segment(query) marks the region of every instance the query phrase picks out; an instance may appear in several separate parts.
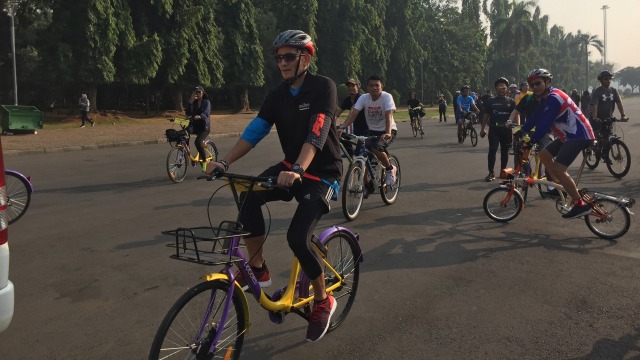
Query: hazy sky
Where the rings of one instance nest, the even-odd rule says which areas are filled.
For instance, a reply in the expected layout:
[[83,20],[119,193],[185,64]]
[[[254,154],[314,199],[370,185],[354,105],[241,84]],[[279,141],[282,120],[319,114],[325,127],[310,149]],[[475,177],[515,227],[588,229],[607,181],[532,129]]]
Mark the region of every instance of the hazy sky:
[[[640,67],[640,38],[638,34],[638,23],[640,16],[640,0],[536,0],[541,12],[549,16],[549,26],[555,25],[562,26],[566,33],[575,33],[580,30],[597,36],[604,42],[604,16],[603,5],[608,5],[610,9],[606,9],[607,35],[606,43],[607,55],[607,62],[616,64],[616,71],[628,66]],[[600,54],[593,48],[590,60],[602,59]]]
[[[597,35],[600,40],[604,41],[604,13],[602,9],[603,5],[608,5],[607,13],[607,62],[616,64],[615,70],[619,70],[627,66],[640,67],[640,38],[637,24],[640,20],[640,0],[535,0],[543,15],[549,15],[549,26],[557,25],[563,27],[565,32],[576,34],[578,30],[593,35]],[[591,61],[603,59],[596,50],[592,48]],[[459,5],[462,0],[458,0]]]

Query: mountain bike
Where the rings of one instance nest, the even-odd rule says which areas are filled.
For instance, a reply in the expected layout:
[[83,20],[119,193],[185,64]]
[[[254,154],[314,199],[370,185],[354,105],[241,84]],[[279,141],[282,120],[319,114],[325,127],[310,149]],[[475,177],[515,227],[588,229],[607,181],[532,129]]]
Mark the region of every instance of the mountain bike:
[[587,167],[590,169],[596,169],[601,160],[606,164],[607,168],[612,175],[617,178],[622,178],[629,172],[631,164],[631,157],[630,152],[627,146],[620,137],[615,134],[613,130],[613,124],[619,121],[624,122],[629,120],[627,119],[619,120],[614,117],[602,119],[602,126],[600,130],[597,134],[597,141],[593,149],[589,149],[585,154],[587,161]]
[[5,172],[5,177],[7,201],[7,207],[8,223],[12,224],[20,219],[25,213],[29,207],[31,199],[31,195],[33,191],[33,187],[29,177],[25,176],[17,171],[6,169]]
[[198,164],[202,166],[203,171],[205,170],[206,162],[213,162],[217,161],[218,155],[218,151],[214,142],[209,139],[205,139],[205,145],[206,159],[201,159],[198,151],[192,156],[189,144],[190,135],[188,128],[190,122],[189,119],[176,118],[169,120],[181,126],[181,130],[171,129],[166,130],[165,135],[171,147],[167,157],[166,164],[167,173],[171,181],[175,183],[180,183],[186,178],[187,165],[190,160],[192,167],[194,167]]
[[476,122],[476,117],[475,113],[471,112],[466,112],[460,115],[463,119],[467,119],[463,127],[462,135],[459,139],[459,143],[464,143],[465,139],[469,137],[473,147],[477,146],[478,140],[478,135],[475,129],[474,125]]
[[[532,178],[522,172],[516,172],[513,177],[503,181],[500,186],[489,191],[483,201],[483,208],[486,215],[493,220],[499,222],[507,222],[515,219],[524,208],[525,201],[522,194],[529,187],[539,185],[552,186],[559,190],[556,198],[556,209],[563,214],[568,212],[572,205],[572,199],[567,195],[563,186],[552,181]],[[584,201],[591,206],[591,213],[584,217],[587,227],[596,235],[605,239],[615,239],[625,235],[631,225],[630,209],[635,203],[634,198],[615,196],[597,192],[590,194],[587,189],[580,189],[579,193]],[[523,141],[521,147],[530,149],[530,145]],[[583,159],[583,167],[585,162]]]
[[422,109],[422,107],[417,107],[409,109],[410,121],[411,126],[413,135],[416,138],[419,133],[422,139],[423,137],[424,139],[424,134],[422,122],[422,118],[420,116],[420,112]]
[[[396,177],[395,182],[391,185],[384,184],[385,170],[383,166],[379,164],[377,157],[366,149],[365,143],[369,137],[343,133],[340,144],[343,156],[349,162],[349,166],[344,178],[342,196],[342,208],[344,217],[350,221],[356,220],[362,205],[363,199],[368,198],[369,195],[375,192],[375,188],[379,188],[382,199],[385,204],[390,205],[396,201],[401,184],[401,170],[398,158],[394,155],[387,152],[386,147],[384,151],[387,155],[390,163],[396,167]],[[355,145],[355,149],[352,156],[347,150],[342,141],[348,142],[350,146]],[[372,139],[378,138],[374,136]]]
[[[205,281],[187,290],[169,310],[158,329],[151,347],[149,359],[185,358],[194,359],[211,359],[215,358],[236,359],[240,357],[245,335],[250,331],[249,310],[247,298],[241,287],[235,280],[238,275],[234,268],[247,280],[250,292],[256,300],[268,313],[270,320],[277,324],[283,323],[287,314],[294,313],[306,319],[311,310],[313,291],[310,281],[301,271],[298,260],[294,257],[287,285],[270,295],[261,288],[242,250],[242,237],[248,235],[239,221],[223,221],[214,227],[208,210],[210,224],[206,227],[182,228],[162,232],[175,238],[169,246],[174,249],[170,258],[209,266],[222,265],[223,269],[205,275]],[[332,226],[317,236],[313,236],[311,242],[321,261],[325,276],[326,292],[333,294],[338,306],[332,317],[328,331],[332,331],[343,322],[353,305],[359,282],[359,267],[364,258],[359,243],[359,235],[344,227]],[[276,177],[256,177],[227,173],[220,176],[226,183],[213,192],[212,198],[222,189],[230,189],[239,212],[242,207],[244,197],[240,193],[265,190],[275,187]]]

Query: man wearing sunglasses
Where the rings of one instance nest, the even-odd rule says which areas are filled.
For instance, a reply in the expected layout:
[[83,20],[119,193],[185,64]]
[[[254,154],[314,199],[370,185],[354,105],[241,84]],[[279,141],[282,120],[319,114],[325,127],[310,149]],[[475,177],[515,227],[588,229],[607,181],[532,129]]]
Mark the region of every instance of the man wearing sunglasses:
[[527,79],[535,97],[541,102],[528,117],[520,132],[528,132],[535,126],[535,131],[531,137],[533,142],[540,142],[545,135],[550,132],[557,137],[540,152],[540,157],[546,169],[553,180],[560,183],[573,200],[573,206],[567,213],[563,214],[563,218],[576,218],[589,214],[591,209],[589,205],[584,202],[579,194],[575,183],[566,170],[579,154],[594,141],[594,133],[589,122],[577,106],[566,93],[551,86],[552,73],[545,69],[536,69],[530,73]]
[[610,71],[604,70],[599,74],[597,78],[600,82],[601,86],[595,89],[591,95],[591,99],[590,104],[592,109],[591,113],[594,118],[592,120],[592,125],[597,132],[601,126],[601,120],[611,117],[615,109],[616,104],[621,115],[621,120],[626,120],[626,118],[620,96],[615,88],[611,87],[611,83],[613,75]]
[[[295,198],[298,204],[287,233],[287,241],[306,275],[311,281],[314,291],[314,302],[307,331],[307,341],[319,341],[328,329],[330,319],[336,308],[338,302],[325,291],[325,277],[315,250],[310,248],[310,238],[314,228],[321,216],[330,210],[329,202],[341,177],[342,165],[334,117],[337,99],[336,85],[331,79],[308,72],[315,47],[309,35],[299,30],[288,30],[279,34],[273,43],[276,64],[284,81],[269,92],[257,116],[247,127],[241,137],[231,150],[218,163],[210,163],[207,167],[207,174],[222,170],[227,171],[231,164],[245,155],[265,137],[275,125],[285,159],[262,172],[260,176],[277,176],[277,184],[282,187],[262,192],[255,192],[245,198],[239,221],[250,234],[245,240],[252,270],[261,286],[266,287],[272,283],[263,255],[263,247],[266,231],[261,206],[270,201],[290,201]],[[240,276],[235,278],[241,286],[246,287],[247,281]]]

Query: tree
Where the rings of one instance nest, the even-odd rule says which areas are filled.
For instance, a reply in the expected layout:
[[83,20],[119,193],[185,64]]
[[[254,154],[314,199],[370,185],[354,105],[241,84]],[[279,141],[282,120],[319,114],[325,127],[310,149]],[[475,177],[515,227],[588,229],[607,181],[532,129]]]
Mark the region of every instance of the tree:
[[640,87],[640,67],[626,67],[621,70],[617,72],[616,77],[620,85],[626,86],[630,86],[633,93],[636,87]]
[[499,19],[496,22],[496,49],[501,53],[505,55],[513,54],[513,60],[517,79],[521,79],[520,66],[521,58],[532,46],[539,32],[535,22],[532,19],[530,8],[535,6],[535,1],[530,0],[519,2],[514,1],[509,4],[509,17]]
[[262,86],[264,82],[264,64],[262,56],[263,51],[254,19],[255,10],[250,0],[226,0],[225,5],[225,12],[219,12],[217,20],[222,30],[223,38],[221,53],[224,60],[224,77],[233,94],[237,89],[238,102],[232,101],[236,110],[250,110],[248,91],[248,86]]
[[601,40],[599,40],[597,35],[591,35],[588,33],[581,33],[579,30],[574,40],[574,44],[579,48],[584,55],[585,63],[585,89],[588,89],[590,80],[589,77],[589,47],[595,48],[601,55],[603,54],[604,46]]

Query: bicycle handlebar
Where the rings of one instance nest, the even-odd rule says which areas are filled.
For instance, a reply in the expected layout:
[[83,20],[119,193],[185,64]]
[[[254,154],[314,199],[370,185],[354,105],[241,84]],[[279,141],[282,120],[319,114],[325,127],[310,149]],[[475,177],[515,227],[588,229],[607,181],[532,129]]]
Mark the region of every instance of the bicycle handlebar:
[[369,139],[379,139],[379,137],[377,136],[361,136],[353,134],[347,134],[343,132],[340,137],[344,140],[346,140],[351,142],[356,143],[360,141],[365,141]]

